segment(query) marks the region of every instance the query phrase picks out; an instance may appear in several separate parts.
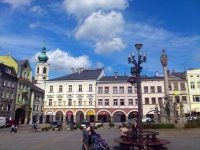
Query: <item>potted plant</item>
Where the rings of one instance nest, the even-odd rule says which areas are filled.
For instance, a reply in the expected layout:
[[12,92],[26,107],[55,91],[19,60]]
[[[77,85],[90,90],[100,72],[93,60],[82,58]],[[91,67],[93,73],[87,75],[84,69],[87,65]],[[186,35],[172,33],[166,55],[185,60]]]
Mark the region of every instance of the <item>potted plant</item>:
[[115,124],[112,122],[110,122],[109,125],[110,129],[113,128],[114,128]]
[[53,127],[51,126],[47,127],[49,128],[49,131],[53,131]]
[[99,124],[98,123],[97,128],[102,129],[103,129],[103,124]]
[[82,127],[80,123],[77,123],[76,126],[77,130],[80,130]]

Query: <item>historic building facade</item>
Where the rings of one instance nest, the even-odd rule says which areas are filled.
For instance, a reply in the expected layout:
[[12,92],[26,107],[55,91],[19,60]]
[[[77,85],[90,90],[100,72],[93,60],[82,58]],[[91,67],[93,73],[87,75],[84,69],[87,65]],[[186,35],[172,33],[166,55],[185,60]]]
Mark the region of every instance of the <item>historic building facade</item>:
[[97,81],[96,92],[96,106],[95,110],[96,114],[96,120],[102,120],[105,122],[122,122],[131,118],[134,117],[136,118],[138,113],[137,96],[137,94],[135,86],[133,86],[128,82],[126,81],[130,78],[127,76],[118,76],[117,72],[116,71],[114,76],[103,76],[101,79]]
[[106,76],[103,69],[91,69],[85,70],[82,68],[77,69],[77,73],[74,73],[74,69],[72,67],[72,73],[68,75],[61,77],[45,81],[46,85],[45,86],[45,95],[44,106],[43,115],[44,113],[43,122],[61,121],[64,122],[74,121],[77,122],[86,119],[91,122],[94,122],[95,118],[95,103],[96,83],[102,76]]
[[200,116],[200,69],[190,69],[186,71],[186,75],[188,87],[188,94],[190,102],[191,111],[191,115],[198,116]]
[[156,110],[156,105],[159,109],[159,103],[163,102],[164,92],[164,77],[156,75],[157,76],[151,77],[141,77],[141,87],[143,110],[143,116],[146,117],[146,116],[149,117],[153,118],[154,113],[158,113],[154,111]]
[[14,68],[0,63],[0,116],[6,117],[8,119],[6,120],[14,119],[15,111],[15,100],[17,88],[17,84],[18,80],[17,75]]
[[184,72],[177,72],[173,71],[170,75],[170,71],[168,69],[168,79],[169,93],[170,97],[172,97],[174,104],[175,102],[177,106],[177,110],[179,114],[180,112],[180,103],[183,103],[184,114],[188,115],[186,116],[190,115],[190,103],[188,95],[188,88],[186,78],[186,73]]

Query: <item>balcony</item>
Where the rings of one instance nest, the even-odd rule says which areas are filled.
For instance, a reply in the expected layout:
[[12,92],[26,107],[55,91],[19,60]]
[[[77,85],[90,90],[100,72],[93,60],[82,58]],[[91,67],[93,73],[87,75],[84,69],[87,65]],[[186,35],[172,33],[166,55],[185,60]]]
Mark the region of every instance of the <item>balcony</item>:
[[0,110],[0,114],[2,115],[6,115],[7,116],[11,115],[11,110]]

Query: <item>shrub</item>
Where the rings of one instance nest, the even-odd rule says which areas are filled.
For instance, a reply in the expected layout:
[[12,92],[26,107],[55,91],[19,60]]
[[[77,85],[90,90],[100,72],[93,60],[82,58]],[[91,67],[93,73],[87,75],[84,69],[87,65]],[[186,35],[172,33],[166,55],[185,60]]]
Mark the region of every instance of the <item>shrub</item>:
[[200,128],[200,121],[196,121],[192,122],[189,122],[184,125],[185,128]]
[[110,128],[115,126],[115,124],[111,122],[110,121],[109,126]]
[[160,124],[156,124],[152,123],[154,124],[150,123],[146,123],[148,124],[143,124],[143,128],[146,129],[171,129],[175,128],[175,125],[173,124],[162,123]]
[[99,124],[98,123],[97,128],[99,128],[103,127],[103,124]]
[[78,128],[81,129],[82,127],[80,123],[77,123],[76,126],[77,130]]

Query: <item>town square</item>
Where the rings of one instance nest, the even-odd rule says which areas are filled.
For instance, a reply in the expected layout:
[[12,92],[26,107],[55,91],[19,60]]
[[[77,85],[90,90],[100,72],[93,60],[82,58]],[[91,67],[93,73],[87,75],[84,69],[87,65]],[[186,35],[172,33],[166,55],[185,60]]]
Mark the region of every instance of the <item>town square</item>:
[[191,1],[181,0],[145,1],[133,0],[44,0],[0,0],[0,7],[0,127],[0,150],[27,150],[44,149],[60,150],[64,149],[71,150],[133,150],[177,150],[181,149],[200,150],[200,110],[200,12],[200,2],[196,0]]

